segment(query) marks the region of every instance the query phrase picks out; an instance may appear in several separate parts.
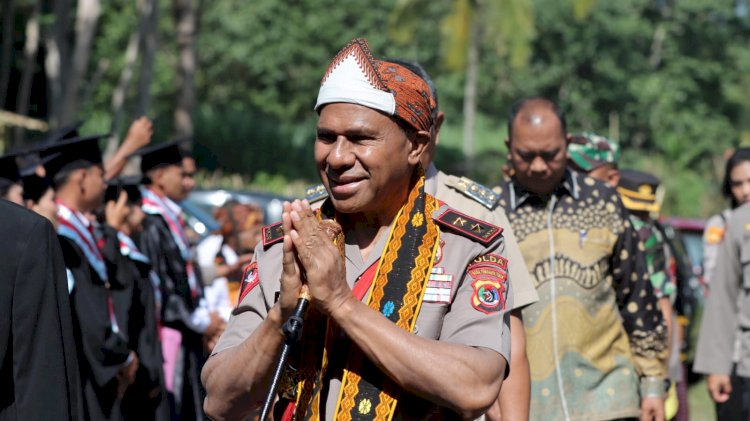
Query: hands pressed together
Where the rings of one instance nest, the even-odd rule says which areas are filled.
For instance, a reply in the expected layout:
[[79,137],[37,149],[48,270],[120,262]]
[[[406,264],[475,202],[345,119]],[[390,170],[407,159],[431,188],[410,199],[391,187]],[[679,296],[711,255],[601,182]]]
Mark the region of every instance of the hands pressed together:
[[[283,267],[279,302],[284,320],[293,312],[302,288],[306,288],[312,297],[313,304],[324,314],[336,318],[336,312],[345,308],[355,299],[346,280],[345,260],[343,254],[343,234],[339,225],[332,221],[319,221],[307,201],[296,200],[291,203],[285,201],[282,216],[282,224],[284,232],[283,249]],[[333,243],[336,237],[338,245]]]

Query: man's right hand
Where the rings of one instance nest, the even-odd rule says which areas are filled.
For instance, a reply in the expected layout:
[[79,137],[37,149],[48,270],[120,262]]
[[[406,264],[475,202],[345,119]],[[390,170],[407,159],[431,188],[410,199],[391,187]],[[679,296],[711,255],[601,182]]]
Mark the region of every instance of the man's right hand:
[[707,379],[707,386],[712,399],[717,403],[723,403],[728,400],[732,391],[731,379],[729,375],[715,374],[710,374]]
[[145,116],[137,119],[130,126],[124,141],[135,150],[145,146],[150,143],[153,133],[153,123]]
[[111,201],[108,202],[105,207],[105,217],[108,225],[109,225],[116,230],[119,230],[130,213],[130,209],[127,205],[127,193],[123,191],[119,195],[117,202]]
[[284,202],[283,206],[282,221],[282,226],[284,231],[281,285],[280,290],[279,303],[282,315],[282,323],[285,322],[294,311],[302,285],[301,271],[298,262],[290,234],[292,230],[291,212],[292,208],[290,202]]

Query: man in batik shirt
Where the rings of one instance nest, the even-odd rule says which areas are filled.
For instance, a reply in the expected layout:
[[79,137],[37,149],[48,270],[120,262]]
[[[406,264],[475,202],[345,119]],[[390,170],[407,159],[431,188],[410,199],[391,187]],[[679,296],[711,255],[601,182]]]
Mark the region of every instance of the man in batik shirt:
[[530,363],[532,385],[531,420],[563,419],[598,420],[638,417],[663,420],[663,400],[667,338],[665,326],[648,277],[637,236],[615,191],[604,183],[579,174],[566,167],[568,138],[563,113],[554,102],[541,98],[531,98],[516,103],[510,112],[508,145],[514,174],[497,188],[540,297],[539,301],[525,308],[523,314],[527,336],[527,352]]

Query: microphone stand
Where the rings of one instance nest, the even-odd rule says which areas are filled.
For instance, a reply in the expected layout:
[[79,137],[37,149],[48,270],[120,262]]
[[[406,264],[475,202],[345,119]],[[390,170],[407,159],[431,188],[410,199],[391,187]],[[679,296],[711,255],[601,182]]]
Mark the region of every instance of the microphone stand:
[[280,380],[284,372],[291,348],[301,339],[305,314],[311,298],[306,286],[302,287],[294,312],[284,324],[282,328],[285,338],[282,350],[276,365],[268,393],[265,400],[259,420],[264,421],[266,420],[273,404],[276,396]]

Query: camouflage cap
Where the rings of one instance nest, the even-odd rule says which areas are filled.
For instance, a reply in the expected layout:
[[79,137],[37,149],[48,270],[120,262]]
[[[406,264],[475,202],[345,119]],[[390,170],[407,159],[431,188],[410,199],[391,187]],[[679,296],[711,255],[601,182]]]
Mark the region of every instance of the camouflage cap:
[[620,157],[620,149],[619,144],[615,141],[592,132],[583,132],[581,133],[572,135],[571,141],[568,147],[568,152],[570,160],[583,171],[587,172],[591,171],[604,164],[612,164],[617,165]]

